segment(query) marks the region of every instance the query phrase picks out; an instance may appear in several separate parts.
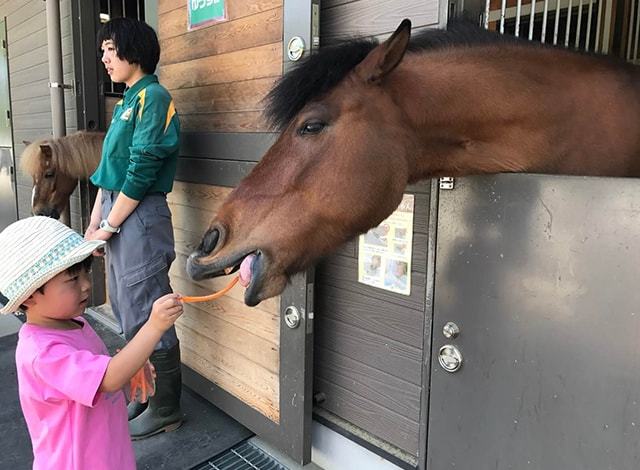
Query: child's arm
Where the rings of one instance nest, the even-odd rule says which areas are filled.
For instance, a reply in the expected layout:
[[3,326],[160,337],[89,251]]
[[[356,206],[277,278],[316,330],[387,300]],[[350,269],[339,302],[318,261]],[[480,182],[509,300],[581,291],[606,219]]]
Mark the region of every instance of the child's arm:
[[178,294],[173,293],[163,296],[154,302],[151,314],[149,319],[129,343],[111,359],[100,386],[99,391],[106,392],[112,392],[121,389],[147,361],[164,332],[172,326],[183,311],[183,306]]

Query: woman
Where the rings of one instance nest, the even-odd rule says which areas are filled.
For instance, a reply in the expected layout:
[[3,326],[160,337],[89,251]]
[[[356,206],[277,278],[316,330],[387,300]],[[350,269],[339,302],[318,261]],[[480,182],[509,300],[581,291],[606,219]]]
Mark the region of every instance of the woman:
[[[113,82],[126,84],[124,96],[115,106],[112,120],[104,141],[101,161],[91,180],[99,189],[92,212],[90,225],[85,234],[86,239],[107,240],[108,291],[111,305],[127,340],[131,339],[148,319],[154,299],[172,292],[167,271],[175,257],[171,215],[166,200],[166,193],[171,192],[177,164],[180,126],[171,96],[153,73],[159,60],[160,48],[155,31],[145,23],[127,18],[116,18],[104,24],[98,34],[97,42],[102,52],[102,61]],[[181,388],[180,353],[175,327],[164,332],[150,359],[156,370],[156,392],[146,405],[133,402],[128,407],[130,432],[133,439],[145,438],[160,432],[176,429],[182,422],[180,403]]]

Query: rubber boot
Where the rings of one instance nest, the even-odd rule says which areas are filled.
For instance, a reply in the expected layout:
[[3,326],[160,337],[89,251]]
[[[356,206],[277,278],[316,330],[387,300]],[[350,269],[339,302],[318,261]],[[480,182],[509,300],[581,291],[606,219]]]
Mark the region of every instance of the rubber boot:
[[128,419],[130,421],[140,415],[147,407],[148,403],[141,403],[137,401],[133,400],[127,405]]
[[138,416],[129,422],[129,429],[132,440],[137,440],[146,438],[162,432],[168,432],[178,429],[182,423],[183,417],[180,405],[180,401],[182,385],[181,378],[181,366],[179,344],[170,349],[156,351],[151,355],[150,360],[156,370],[156,394],[149,399],[147,408]]

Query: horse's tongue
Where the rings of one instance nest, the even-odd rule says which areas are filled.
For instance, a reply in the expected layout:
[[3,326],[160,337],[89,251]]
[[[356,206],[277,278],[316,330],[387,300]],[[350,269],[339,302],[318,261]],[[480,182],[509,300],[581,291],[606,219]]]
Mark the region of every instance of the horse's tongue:
[[251,281],[252,277],[251,267],[253,262],[256,257],[253,253],[245,257],[241,264],[239,276],[240,276],[240,283],[245,287],[247,287]]

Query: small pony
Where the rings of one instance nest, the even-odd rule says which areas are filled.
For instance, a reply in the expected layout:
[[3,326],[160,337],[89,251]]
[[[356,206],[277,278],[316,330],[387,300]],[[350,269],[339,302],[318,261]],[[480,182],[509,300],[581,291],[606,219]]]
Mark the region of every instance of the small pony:
[[34,215],[46,216],[58,219],[68,204],[69,197],[75,189],[79,179],[87,179],[95,170],[100,162],[104,133],[96,132],[79,131],[70,135],[55,139],[51,138],[39,140],[32,143],[24,142],[26,146],[20,158],[20,166],[22,171],[33,178],[32,211]]
[[640,176],[640,68],[614,60],[521,41],[467,27],[421,33],[410,42],[411,23],[406,19],[385,43],[360,38],[334,47],[322,48],[282,78],[269,95],[268,116],[282,133],[254,169],[225,200],[186,267],[192,279],[218,276],[240,268],[245,289],[245,304],[252,306],[283,291],[290,275],[303,270],[356,235],[378,225],[399,205],[406,185],[426,178],[510,172],[604,176]]

